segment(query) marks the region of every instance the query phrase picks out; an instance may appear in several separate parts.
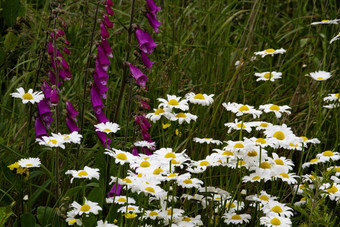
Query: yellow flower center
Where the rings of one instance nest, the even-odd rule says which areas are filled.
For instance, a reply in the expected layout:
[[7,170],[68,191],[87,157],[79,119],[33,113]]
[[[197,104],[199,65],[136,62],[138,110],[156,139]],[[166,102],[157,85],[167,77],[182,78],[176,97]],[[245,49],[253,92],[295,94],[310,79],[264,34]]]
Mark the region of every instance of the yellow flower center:
[[71,219],[73,220],[69,220],[68,223],[72,225],[76,223],[77,222],[76,219]]
[[177,160],[173,159],[171,160],[171,164],[175,165],[180,164],[180,161],[175,161]]
[[335,168],[336,172],[340,172],[340,167],[337,167]]
[[289,175],[286,173],[280,173],[279,175],[283,177],[284,178],[289,178]]
[[268,72],[264,74],[264,78],[269,79],[272,77],[272,73],[271,73]]
[[239,166],[246,165],[246,162],[242,160],[241,160],[237,162],[239,163],[238,164]]
[[262,122],[260,125],[260,127],[267,127],[268,125],[268,123],[266,123]]
[[187,117],[184,113],[180,112],[182,113],[178,113],[176,116],[176,118],[186,118]]
[[305,188],[305,185],[303,184],[302,183],[299,187],[299,189],[301,189]]
[[206,98],[200,93],[199,93],[195,95],[194,98],[195,99],[205,100],[204,99]]
[[48,143],[52,143],[52,144],[56,145],[58,141],[53,139],[51,141],[50,139]]
[[258,138],[258,140],[257,138],[255,142],[257,143],[266,144],[267,143],[265,139],[261,138]]
[[79,177],[84,176],[88,176],[88,173],[87,172],[83,170],[84,171],[80,171],[78,174]]
[[250,157],[254,157],[258,155],[258,153],[254,150],[247,153],[249,154],[246,154]]
[[279,206],[274,206],[272,209],[273,212],[278,213],[282,213],[283,211],[281,207]]
[[328,192],[333,194],[337,192],[338,190],[336,186],[335,188],[334,184],[330,189],[327,189]]
[[184,182],[182,183],[188,184],[192,184],[193,183],[191,179],[187,179],[182,181]]
[[169,178],[177,177],[177,174],[173,173],[172,173],[168,175],[168,179]]
[[266,195],[262,195],[258,198],[261,200],[265,201],[269,201],[269,199]]
[[206,166],[210,164],[208,161],[205,160],[200,162],[200,166]]
[[236,143],[234,146],[234,148],[244,148],[244,145],[241,143]]
[[26,164],[26,167],[32,167],[34,165],[32,164]]
[[128,209],[129,211],[134,210],[136,209],[133,207],[128,207]]
[[302,201],[306,201],[306,199],[307,198],[303,197],[299,200]]
[[299,137],[303,139],[303,142],[307,141],[309,139],[307,137],[303,136]]
[[190,222],[192,220],[188,217],[185,217],[181,220],[183,221]]
[[234,203],[230,204],[231,203],[227,203],[226,206],[228,208],[235,208],[236,207]]
[[234,154],[232,152],[227,150],[228,151],[225,151],[221,154],[224,155],[231,156]]
[[317,77],[317,80],[321,80],[325,78],[322,77]]
[[280,109],[281,108],[277,105],[273,105],[268,109],[275,111],[279,111]]
[[247,127],[242,123],[239,123],[235,125],[237,126],[235,127],[242,128],[242,129],[245,128]]
[[135,213],[130,214],[132,213],[126,213],[125,216],[126,219],[131,219],[137,217],[137,214]]
[[158,175],[162,172],[165,172],[160,168],[158,168],[154,170],[153,173],[154,175]]
[[298,144],[289,143],[289,146],[292,147],[298,147]]
[[310,160],[310,163],[314,163],[318,161],[320,159],[315,158],[315,159]]
[[111,132],[111,129],[106,128],[104,129],[102,130],[106,132]]
[[156,110],[154,114],[157,115],[158,115],[165,112],[163,109],[160,108]]
[[127,201],[125,198],[120,198],[116,201],[124,203]]
[[162,123],[162,128],[165,129],[169,128],[171,125],[172,124],[166,124]]
[[140,167],[142,167],[146,168],[150,166],[150,162],[146,161],[144,161],[140,163]]
[[339,98],[339,93],[336,93],[334,96],[338,98]]
[[176,155],[172,152],[167,153],[164,157],[165,158],[176,158]]
[[90,210],[91,208],[89,205],[85,204],[83,206],[82,205],[80,209],[82,212],[86,212]]
[[279,140],[284,140],[285,138],[285,136],[283,132],[282,131],[278,131],[274,133],[273,136],[274,137]]
[[270,169],[271,168],[271,164],[268,162],[263,162],[260,164],[260,168],[266,169]]
[[150,216],[154,216],[158,215],[158,213],[154,211],[153,211],[149,213]]
[[132,183],[131,179],[127,178],[123,178],[125,179],[121,180],[127,183]]
[[171,210],[167,210],[167,215],[171,215],[172,213],[172,211]]
[[281,221],[277,218],[272,218],[274,219],[271,219],[270,223],[273,225],[278,225],[276,226],[281,225]]
[[323,20],[320,22],[328,22],[330,20]]
[[116,155],[116,158],[122,160],[127,160],[127,156],[123,153],[120,153]]
[[138,173],[137,176],[137,177],[141,178],[142,177],[142,173]]
[[256,176],[251,179],[255,181],[261,179],[261,177],[260,176]]
[[333,152],[329,150],[323,152],[323,156],[333,156]]
[[22,98],[26,100],[33,100],[33,96],[29,93],[24,93],[26,94],[22,95]]
[[168,103],[168,105],[175,106],[179,105],[179,102],[175,99],[171,99]]
[[278,165],[284,165],[284,162],[280,159],[275,159],[274,162]]
[[233,220],[241,220],[242,219],[240,215],[234,215],[230,218]]
[[239,109],[239,111],[243,112],[244,111],[249,111],[249,108],[248,107],[243,105],[243,107],[242,105]]
[[266,52],[264,53],[272,53],[276,51],[273,49],[268,49],[264,51]]
[[150,187],[146,187],[144,190],[152,193],[156,193],[155,192],[154,188]]

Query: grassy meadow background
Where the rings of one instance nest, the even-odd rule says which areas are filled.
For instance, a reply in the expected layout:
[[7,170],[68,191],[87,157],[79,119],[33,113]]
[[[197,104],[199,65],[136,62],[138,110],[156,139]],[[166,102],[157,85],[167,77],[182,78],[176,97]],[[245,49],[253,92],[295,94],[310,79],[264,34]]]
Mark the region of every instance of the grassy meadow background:
[[[291,113],[278,120],[271,114],[272,122],[279,124],[284,123],[291,127],[296,135],[319,139],[322,143],[304,151],[303,162],[311,159],[325,150],[339,151],[340,114],[338,109],[329,110],[321,107],[320,99],[331,93],[338,93],[340,84],[339,72],[340,56],[339,41],[329,44],[330,39],[339,33],[340,25],[323,25],[311,26],[311,22],[340,18],[340,2],[335,0],[317,0],[311,1],[289,0],[285,1],[259,0],[250,1],[242,0],[154,0],[162,8],[157,17],[162,23],[158,34],[152,33],[152,37],[158,45],[150,59],[155,62],[151,71],[144,70],[148,78],[148,92],[142,92],[133,79],[126,87],[121,106],[116,108],[126,53],[131,52],[129,62],[135,62],[134,50],[139,46],[133,34],[130,46],[127,41],[127,32],[123,26],[129,26],[131,1],[114,0],[112,21],[115,25],[108,38],[114,54],[109,70],[108,97],[104,104],[107,118],[113,121],[114,113],[118,110],[118,120],[121,130],[115,134],[111,147],[127,151],[131,150],[134,142],[140,140],[140,134],[134,123],[134,117],[141,111],[137,103],[140,96],[150,99],[149,105],[157,109],[157,98],[165,98],[168,93],[182,97],[189,92],[215,94],[213,103],[210,107],[195,106],[189,111],[198,116],[198,121],[180,125],[173,124],[164,132],[161,121],[152,124],[150,133],[158,148],[171,147],[177,152],[187,149],[187,154],[193,159],[202,158],[208,146],[191,141],[195,137],[209,137],[223,141],[238,140],[239,131],[228,133],[224,123],[233,122],[236,116],[222,108],[222,102],[237,102],[257,107],[262,104],[273,103],[292,107]],[[29,199],[24,205],[24,212],[33,214],[24,216],[28,221],[36,217],[36,223],[42,225],[67,226],[63,218],[70,203],[81,197],[81,180],[71,185],[66,175],[61,175],[60,199],[53,196],[53,179],[42,167],[31,172],[30,181],[25,181],[22,176],[11,173],[6,167],[22,157],[39,157],[47,169],[51,169],[51,150],[35,142],[34,120],[37,114],[36,104],[31,109],[9,95],[19,87],[40,89],[42,82],[48,79],[49,58],[44,48],[50,13],[50,2],[34,0],[2,0],[0,7],[0,92],[1,105],[0,112],[0,217],[8,217],[6,226],[13,226],[22,213],[21,197],[29,193]],[[104,149],[94,132],[93,124],[98,124],[91,106],[90,87],[92,75],[88,75],[87,97],[83,99],[84,77],[97,1],[82,0],[78,1],[60,1],[64,12],[61,16],[66,24],[65,35],[71,43],[68,61],[73,77],[64,83],[61,94],[60,132],[68,133],[65,121],[65,100],[70,100],[77,110],[85,103],[83,140],[79,150],[75,144],[60,152],[60,173],[88,165],[96,169],[106,165],[106,157],[103,153]],[[308,226],[319,221],[321,226],[332,226],[336,217],[340,215],[339,204],[323,200],[306,208],[307,216],[295,211],[293,226]],[[211,185],[217,186],[230,192],[235,190],[227,179],[234,180],[232,170],[215,169],[209,180]],[[102,205],[107,191],[107,183],[102,177],[97,184],[86,188],[87,199],[101,198]],[[145,0],[136,0],[134,22],[152,32],[144,15]],[[275,71],[282,72],[282,79],[271,82],[256,81],[255,73],[269,71],[271,67]],[[251,60],[255,52],[271,48],[288,50],[285,54]],[[296,173],[301,159],[300,151],[286,151],[282,149],[275,152],[293,160],[296,165],[294,169]],[[309,73],[321,70],[331,72],[332,76],[328,81],[318,82],[309,77]],[[275,184],[276,195],[280,194],[281,202],[291,204],[293,197],[291,191],[280,189],[281,184]],[[41,207],[49,207],[49,219],[42,218]],[[99,24],[97,24],[95,40],[100,40]],[[37,72],[41,52],[42,60],[41,70]],[[94,68],[94,61],[91,55],[90,68]],[[49,132],[55,132],[55,121]],[[242,65],[235,66],[235,61],[242,61]],[[249,193],[257,190],[249,186]],[[252,226],[260,224],[252,219]],[[175,134],[176,129],[180,131],[181,137]],[[268,190],[275,186],[267,183]],[[24,154],[25,140],[28,145]],[[131,107],[127,107],[131,96]],[[222,222],[216,226],[227,225]],[[100,12],[105,9],[100,5]],[[31,127],[27,130],[28,123]]]

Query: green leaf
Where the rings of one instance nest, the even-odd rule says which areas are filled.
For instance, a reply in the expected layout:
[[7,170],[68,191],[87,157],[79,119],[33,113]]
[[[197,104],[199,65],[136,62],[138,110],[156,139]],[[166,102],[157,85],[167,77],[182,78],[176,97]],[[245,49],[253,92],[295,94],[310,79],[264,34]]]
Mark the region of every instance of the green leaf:
[[95,188],[91,190],[91,191],[87,197],[87,199],[94,202],[98,202],[100,206],[102,206],[104,201],[105,196],[103,190],[99,187],[97,188]]
[[[4,63],[6,55],[4,49],[5,48],[0,47],[0,65],[2,65]],[[2,140],[3,142],[3,138],[1,138]],[[0,143],[2,143],[1,141]]]
[[30,213],[26,213],[22,215],[21,214],[20,220],[21,226],[30,227],[36,227],[36,221],[34,216]]
[[41,206],[37,208],[37,218],[41,226],[47,227],[48,226],[63,226],[63,223],[60,222],[55,210],[53,209],[54,208]]
[[16,18],[20,15],[20,12],[22,7],[20,3],[20,0],[6,0],[3,5],[3,11],[2,11],[4,19],[5,24],[9,26],[9,27],[13,27],[14,26],[16,22]]
[[19,42],[20,38],[16,36],[13,32],[10,32],[5,36],[4,45],[6,51],[10,51],[14,50],[17,46]]
[[12,209],[12,208],[15,203],[13,202],[11,205],[3,207],[0,207],[0,227],[1,227],[5,226],[6,220],[13,214]]

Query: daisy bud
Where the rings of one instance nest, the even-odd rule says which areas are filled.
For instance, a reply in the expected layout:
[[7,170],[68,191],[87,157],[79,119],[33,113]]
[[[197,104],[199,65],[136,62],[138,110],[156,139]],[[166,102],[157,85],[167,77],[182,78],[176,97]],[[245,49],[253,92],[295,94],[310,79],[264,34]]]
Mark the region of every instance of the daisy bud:
[[147,76],[140,71],[137,67],[129,63],[129,66],[130,72],[132,76],[136,81],[138,85],[142,87],[146,87]]
[[52,105],[57,105],[59,103],[59,99],[58,92],[56,88],[55,88],[53,89],[52,89],[50,101]]

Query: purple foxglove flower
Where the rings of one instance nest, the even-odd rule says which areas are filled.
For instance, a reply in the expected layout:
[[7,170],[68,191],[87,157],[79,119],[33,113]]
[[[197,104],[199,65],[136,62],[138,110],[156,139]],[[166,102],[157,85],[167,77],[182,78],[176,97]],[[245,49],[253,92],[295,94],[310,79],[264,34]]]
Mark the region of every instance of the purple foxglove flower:
[[97,134],[99,139],[103,145],[105,147],[109,149],[110,149],[110,148],[109,144],[110,145],[112,140],[109,138],[108,138],[106,133],[98,131],[96,131]]
[[113,4],[112,0],[106,0],[106,5],[110,7],[114,6],[113,5]]
[[71,44],[66,38],[64,43],[68,46],[72,45]]
[[153,13],[156,13],[162,9],[156,5],[153,0],[146,0],[146,3],[149,10],[150,11]]
[[65,80],[70,80],[72,76],[72,74],[69,70],[65,70],[65,76],[66,76]]
[[137,148],[135,147],[133,147],[132,152],[133,155],[136,156],[140,156]]
[[151,109],[150,105],[145,101],[141,100],[140,102],[140,106],[142,109],[149,110]]
[[113,27],[113,24],[110,20],[106,14],[103,15],[104,23],[106,26],[106,27],[111,28]]
[[80,129],[77,127],[76,123],[73,119],[68,116],[66,118],[66,124],[68,128],[71,133],[75,131],[79,131]]
[[106,71],[104,71],[100,63],[99,62],[98,57],[95,62],[95,67],[97,75],[100,80],[100,83],[101,81],[102,85],[106,85],[107,83],[107,79],[108,81],[109,76]]
[[151,125],[147,119],[142,115],[141,116],[142,121],[143,119],[143,124],[144,124],[149,128],[151,128]]
[[95,113],[98,114],[101,112],[104,107],[104,105],[99,94],[95,88],[96,87],[92,86],[90,94],[91,97],[92,107]]
[[71,103],[72,102],[66,101],[66,108],[68,116],[76,121],[76,116],[80,113],[76,111]]
[[37,117],[35,123],[35,129],[36,137],[34,138],[41,138],[43,136],[47,136],[47,132],[43,123],[40,119],[41,118]]
[[150,134],[146,131],[144,131],[142,130],[141,132],[143,140],[147,141],[150,140],[151,140],[151,138]]
[[95,87],[99,94],[103,99],[106,99],[106,93],[108,89],[108,87],[107,86],[102,84],[100,79],[96,73],[93,74],[94,78],[94,83]]
[[142,147],[141,151],[142,149],[142,153],[144,153],[146,155],[151,155],[152,154],[150,150],[148,148],[144,147]]
[[71,52],[68,48],[64,47],[63,50],[64,53],[70,55],[71,53]]
[[69,69],[69,65],[68,64],[63,57],[61,60],[61,64],[62,66],[65,70],[68,69]]
[[147,68],[151,69],[151,68],[154,63],[155,62],[151,62],[148,57],[147,54],[142,51],[141,54],[141,59],[143,63]]
[[106,54],[105,53],[104,49],[99,45],[97,48],[98,54],[97,58],[100,64],[104,71],[107,71],[110,64],[110,62]]
[[107,14],[111,16],[114,15],[114,11],[111,9],[109,5],[106,5],[105,9],[106,9]]
[[105,26],[103,22],[102,21],[100,25],[101,33],[101,37],[105,39],[109,37],[109,35],[108,31],[107,31]]
[[[48,100],[51,96],[51,90],[52,90],[48,83],[45,81],[44,81],[42,86],[41,87],[42,90],[46,99]],[[49,73],[52,73],[50,70]]]
[[52,89],[50,101],[52,105],[57,105],[59,102],[59,97],[58,92],[56,88],[55,88],[53,89]]
[[114,184],[110,191],[107,195],[109,196],[107,197],[114,197],[115,195],[118,196],[121,194],[122,189],[122,185],[114,183]]
[[162,24],[162,23],[157,20],[156,15],[155,13],[148,13],[150,12],[146,13],[146,16],[148,20],[150,25],[154,30],[155,33],[158,33],[159,31],[158,27]]
[[142,122],[139,114],[138,116],[136,116],[134,121],[135,121],[136,124],[140,124]]
[[51,122],[53,122],[52,113],[50,110],[49,106],[46,101],[47,100],[41,100],[37,105],[39,113],[39,118],[44,122],[45,122],[47,128],[49,129]]
[[145,88],[146,86],[147,76],[140,71],[137,67],[129,63],[129,66],[130,72],[132,76],[136,81],[138,85]]
[[56,34],[56,39],[58,39],[60,37],[65,35],[64,31],[60,29],[59,28]]
[[102,110],[98,113],[95,113],[97,120],[99,123],[105,123],[109,121],[106,116],[104,112]]
[[136,31],[136,37],[139,44],[139,49],[145,53],[152,54],[157,45],[153,40],[151,36],[146,32],[139,28],[137,28]]
[[113,58],[112,51],[113,51],[108,42],[106,39],[102,39],[101,42],[101,46],[103,49],[107,57],[112,58]]
[[68,80],[71,78],[67,78],[66,73],[66,71],[62,69],[59,69],[59,79],[60,77],[63,81]]
[[49,41],[48,46],[48,53],[49,55],[53,55],[54,51],[53,45],[51,41]]

